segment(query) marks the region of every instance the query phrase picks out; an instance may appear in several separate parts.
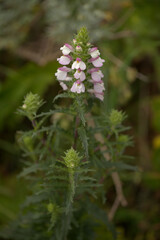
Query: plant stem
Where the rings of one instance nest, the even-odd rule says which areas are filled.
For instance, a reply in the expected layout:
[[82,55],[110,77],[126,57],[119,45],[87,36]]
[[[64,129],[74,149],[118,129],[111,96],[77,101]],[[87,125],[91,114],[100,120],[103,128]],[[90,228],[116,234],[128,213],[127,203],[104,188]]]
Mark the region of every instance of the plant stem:
[[76,116],[75,125],[74,137],[74,141],[73,148],[76,150],[77,141],[78,137],[78,129],[77,131],[78,127],[80,121],[78,120],[80,120],[78,116]]

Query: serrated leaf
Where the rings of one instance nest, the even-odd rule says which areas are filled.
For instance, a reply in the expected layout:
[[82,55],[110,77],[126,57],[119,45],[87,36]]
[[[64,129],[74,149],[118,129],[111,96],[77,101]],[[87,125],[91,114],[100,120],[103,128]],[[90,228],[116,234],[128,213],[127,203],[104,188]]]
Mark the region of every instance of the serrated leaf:
[[[37,66],[36,64],[30,63],[25,65],[15,73],[10,73],[5,81],[2,86],[2,90],[0,93],[0,107],[1,111],[0,118],[0,128],[1,128],[6,124],[12,124],[16,122],[14,121],[20,120],[20,118],[17,114],[13,114],[15,113],[17,108],[21,105],[21,102],[24,97],[27,93],[29,91],[33,91],[31,92],[36,93],[42,96],[48,87],[48,84],[54,83],[53,79],[50,77],[56,69],[57,67],[57,62],[55,61],[43,66]],[[14,101],[12,100],[15,99]]]
[[126,164],[122,162],[114,162],[106,161],[105,166],[109,168],[114,168],[116,171],[121,170],[128,170],[135,171],[139,171],[138,167],[137,166],[133,166],[128,164]]
[[91,202],[87,203],[89,202],[86,202],[86,207],[87,207],[86,209],[89,215],[102,222],[103,222],[112,233],[114,239],[116,239],[117,235],[116,231],[113,225],[109,222],[106,211],[105,211],[102,209],[98,207],[98,206]]
[[37,172],[39,170],[41,170],[41,168],[39,164],[34,164],[30,167],[24,168],[23,170],[19,175],[19,177],[23,177],[29,174]]
[[53,103],[58,99],[61,98],[72,98],[70,94],[68,93],[61,93],[63,94],[59,94],[54,98]]
[[82,145],[84,149],[86,158],[88,159],[89,155],[88,154],[88,140],[85,129],[83,127],[79,127],[81,128],[78,128],[78,132],[80,139],[82,143]]
[[76,109],[82,122],[83,126],[85,126],[86,121],[84,116],[85,112],[84,111],[84,107],[81,101],[79,101],[81,100],[77,98],[77,102],[76,100],[77,105]]

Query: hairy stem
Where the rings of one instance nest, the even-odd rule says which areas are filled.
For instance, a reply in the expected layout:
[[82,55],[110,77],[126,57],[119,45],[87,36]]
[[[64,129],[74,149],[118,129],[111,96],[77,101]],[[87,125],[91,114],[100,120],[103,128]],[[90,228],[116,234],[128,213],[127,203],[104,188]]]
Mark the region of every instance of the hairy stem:
[[78,127],[80,120],[78,116],[76,116],[75,125],[74,137],[74,141],[73,148],[76,150],[77,141],[78,137]]

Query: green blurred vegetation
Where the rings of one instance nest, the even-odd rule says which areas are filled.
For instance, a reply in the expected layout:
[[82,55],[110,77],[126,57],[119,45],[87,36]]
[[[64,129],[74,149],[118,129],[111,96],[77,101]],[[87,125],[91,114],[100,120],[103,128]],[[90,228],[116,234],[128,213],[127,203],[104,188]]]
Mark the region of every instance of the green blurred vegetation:
[[[30,127],[28,121],[17,116],[16,111],[26,94],[31,91],[44,97],[47,109],[51,106],[53,97],[61,90],[55,79],[54,74],[57,67],[56,58],[60,53],[59,48],[61,43],[71,38],[72,34],[84,24],[88,27],[91,37],[100,48],[106,63],[104,67],[105,81],[107,88],[103,110],[107,112],[112,106],[125,110],[129,117],[129,124],[133,128],[129,131],[134,137],[135,144],[133,148],[129,148],[128,152],[135,156],[134,164],[139,166],[142,171],[137,173],[128,174],[127,177],[122,176],[125,193],[129,204],[126,208],[120,207],[115,216],[115,223],[120,233],[117,239],[130,240],[158,240],[160,231],[160,135],[160,60],[160,39],[159,35],[160,29],[160,1],[118,0],[83,1],[71,0],[66,1],[48,0],[44,1],[30,0],[26,2],[18,0],[0,0],[0,132],[0,221],[2,225],[15,218],[19,210],[19,205],[23,201],[26,191],[24,182],[15,179],[22,166],[20,152],[15,140],[16,131],[20,129],[26,129]],[[108,207],[112,205],[115,193],[112,185],[109,181],[106,185],[106,193],[108,201]],[[103,228],[97,230],[100,239],[112,239]]]

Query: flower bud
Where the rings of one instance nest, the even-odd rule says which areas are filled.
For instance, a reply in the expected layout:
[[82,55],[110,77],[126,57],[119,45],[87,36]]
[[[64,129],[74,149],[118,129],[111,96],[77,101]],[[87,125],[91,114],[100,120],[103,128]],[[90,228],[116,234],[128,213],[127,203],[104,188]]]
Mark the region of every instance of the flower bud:
[[54,206],[52,203],[49,203],[47,206],[48,212],[51,213],[53,212]]
[[36,114],[36,113],[41,106],[42,106],[43,102],[40,98],[39,95],[31,93],[28,93],[25,98],[23,104],[21,108],[22,111],[23,109],[23,115],[26,115],[30,120],[34,120],[33,119]]
[[120,124],[121,124],[124,118],[124,116],[122,112],[117,110],[112,110],[109,116],[109,120],[112,126],[115,127]]
[[118,142],[122,144],[127,144],[125,143],[129,142],[129,138],[128,135],[121,134],[120,136],[119,134],[118,141]]
[[82,51],[82,50],[81,46],[77,45],[79,46],[76,46],[76,51]]
[[52,227],[54,226],[56,222],[58,217],[62,211],[62,210],[59,206],[54,203],[50,203],[47,205],[47,209],[51,216],[51,219],[50,219]]
[[79,157],[78,153],[72,148],[67,151],[65,153],[66,156],[64,158],[65,165],[70,169],[74,169],[74,168],[78,167],[79,163],[81,159],[81,157]]
[[76,44],[76,39],[73,39],[73,43]]

